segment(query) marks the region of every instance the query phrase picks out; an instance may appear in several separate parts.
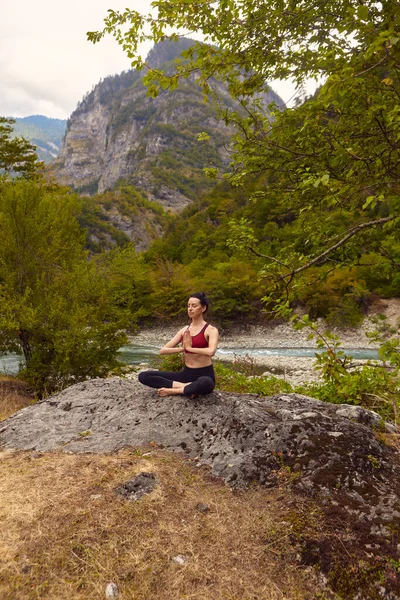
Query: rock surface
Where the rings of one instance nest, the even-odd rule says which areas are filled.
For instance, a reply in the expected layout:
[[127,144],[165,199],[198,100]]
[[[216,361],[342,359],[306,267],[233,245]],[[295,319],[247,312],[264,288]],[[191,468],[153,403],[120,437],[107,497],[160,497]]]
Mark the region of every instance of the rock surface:
[[183,451],[198,464],[209,465],[213,474],[224,479],[231,486],[243,487],[255,482],[271,487],[284,478],[299,491],[320,499],[345,520],[358,527],[370,545],[379,548],[381,544],[399,544],[400,506],[400,462],[398,452],[378,440],[382,426],[379,416],[360,407],[328,404],[303,396],[291,394],[265,398],[256,396],[216,392],[192,401],[184,397],[159,398],[152,389],[143,388],[137,381],[114,378],[105,380],[98,379],[78,384],[21,411],[0,424],[0,445],[5,449],[108,453],[129,445],[136,447],[153,443],[174,451]]
[[150,472],[142,472],[134,478],[126,482],[121,486],[116,488],[115,492],[120,495],[131,501],[137,501],[144,495],[151,493],[157,485],[157,480],[154,474]]

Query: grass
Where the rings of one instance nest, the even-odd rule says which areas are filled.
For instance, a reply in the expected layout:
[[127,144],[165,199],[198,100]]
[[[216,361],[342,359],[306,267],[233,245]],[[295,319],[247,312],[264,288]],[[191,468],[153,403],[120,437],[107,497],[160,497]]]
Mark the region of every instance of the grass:
[[34,400],[33,394],[26,383],[10,376],[0,376],[0,421],[4,420],[22,408],[31,404]]
[[[281,490],[269,491],[256,487],[245,492],[233,492],[220,482],[213,479],[206,470],[197,468],[182,457],[152,447],[142,454],[137,450],[125,450],[113,455],[72,455],[59,453],[5,452],[0,454],[0,596],[4,600],[33,600],[44,598],[60,600],[104,599],[106,585],[113,580],[118,586],[121,600],[171,600],[195,598],[199,600],[262,600],[315,598],[315,579],[308,569],[304,569],[278,548],[289,537],[291,526],[285,519],[291,492],[283,498]],[[142,471],[152,471],[160,483],[153,493],[133,503],[115,494],[114,488]],[[195,509],[199,502],[207,504],[211,510],[204,514]],[[185,565],[178,565],[173,559],[177,555],[185,556]]]

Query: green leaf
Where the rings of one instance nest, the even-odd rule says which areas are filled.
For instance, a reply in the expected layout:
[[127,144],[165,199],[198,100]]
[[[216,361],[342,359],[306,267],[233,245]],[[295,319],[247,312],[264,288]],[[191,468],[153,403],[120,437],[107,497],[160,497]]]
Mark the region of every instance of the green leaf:
[[324,174],[321,178],[321,183],[324,183],[322,184],[327,185],[329,183],[330,175],[328,173]]
[[204,168],[203,171],[207,177],[213,180],[216,180],[217,178],[218,172],[218,168]]
[[368,19],[369,11],[367,6],[362,4],[357,7],[357,14],[359,19],[364,20],[364,21]]
[[368,208],[369,207],[374,208],[376,205],[376,196],[369,196],[366,200],[362,207],[364,209]]
[[210,139],[210,135],[209,134],[205,132],[202,132],[197,135],[197,140],[200,141],[208,141]]

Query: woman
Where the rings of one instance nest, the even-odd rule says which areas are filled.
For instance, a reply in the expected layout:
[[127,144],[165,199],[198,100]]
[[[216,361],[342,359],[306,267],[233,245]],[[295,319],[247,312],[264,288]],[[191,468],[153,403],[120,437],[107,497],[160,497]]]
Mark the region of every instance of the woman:
[[183,352],[185,365],[184,370],[177,372],[155,371],[147,371],[139,373],[139,381],[143,384],[158,389],[158,396],[165,396],[182,394],[193,397],[211,393],[215,386],[215,376],[211,358],[217,350],[218,338],[218,332],[217,328],[207,323],[203,317],[209,306],[209,302],[204,292],[192,294],[188,301],[188,315],[191,320],[191,325],[181,328],[178,332],[160,351],[160,355],[169,355]]

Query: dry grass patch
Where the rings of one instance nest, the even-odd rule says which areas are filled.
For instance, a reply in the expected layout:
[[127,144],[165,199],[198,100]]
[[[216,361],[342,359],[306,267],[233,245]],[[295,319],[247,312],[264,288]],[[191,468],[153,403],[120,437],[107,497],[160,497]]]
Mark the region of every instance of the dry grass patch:
[[379,432],[375,434],[376,439],[380,442],[395,450],[400,451],[400,430],[397,426],[397,433],[391,433]]
[[25,382],[9,376],[0,376],[0,421],[7,418],[22,408],[29,405],[33,402],[34,398],[33,394]]
[[[4,600],[32,600],[42,598],[58,600],[104,599],[107,582],[116,581],[120,591],[119,600],[176,600],[180,599],[215,600],[269,600],[317,598],[316,581],[310,568],[304,570],[296,565],[288,539],[291,525],[285,518],[289,504],[300,503],[289,491],[269,491],[256,487],[245,492],[234,492],[209,476],[206,470],[197,468],[182,457],[153,448],[145,452],[125,450],[113,455],[72,455],[59,453],[5,452],[0,454],[0,596]],[[152,471],[160,483],[156,490],[135,503],[114,494],[114,488],[142,471]],[[204,515],[195,508],[199,502],[209,505],[210,511]],[[187,561],[181,566],[172,559],[179,554]]]

